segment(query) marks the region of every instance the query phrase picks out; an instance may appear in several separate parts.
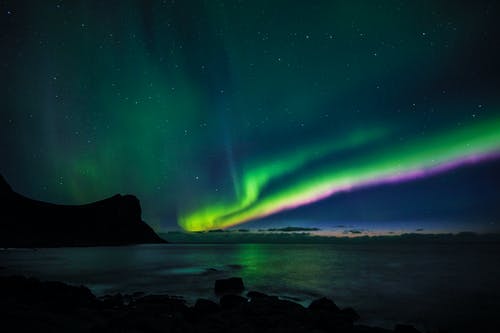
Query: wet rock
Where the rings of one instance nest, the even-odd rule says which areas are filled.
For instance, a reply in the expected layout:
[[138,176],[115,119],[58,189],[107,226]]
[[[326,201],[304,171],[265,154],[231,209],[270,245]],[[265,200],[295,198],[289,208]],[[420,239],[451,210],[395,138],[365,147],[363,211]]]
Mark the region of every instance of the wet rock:
[[278,297],[274,296],[269,296],[264,296],[251,298],[247,305],[245,306],[247,313],[262,316],[262,315],[269,316],[269,315],[274,316],[288,316],[307,315],[306,310],[303,306],[297,303],[291,301],[279,299]]
[[68,311],[78,307],[89,307],[93,306],[98,302],[96,298],[89,289],[83,286],[73,286],[60,282],[52,281],[46,282],[42,282],[34,278],[27,278],[20,276],[12,276],[10,277],[0,277],[0,297],[6,300],[10,300],[18,302],[29,302],[33,304],[41,304],[45,307],[60,311]]
[[353,322],[360,319],[360,317],[356,311],[352,308],[348,307],[349,308],[345,308],[340,311],[341,314]]
[[349,332],[356,333],[393,333],[393,331],[392,330],[384,329],[385,328],[372,327],[364,325],[354,325],[351,329],[351,331]]
[[308,308],[311,310],[316,311],[324,311],[335,312],[339,312],[340,310],[335,303],[331,300],[325,297],[315,300],[310,304]]
[[115,308],[120,307],[124,305],[124,297],[119,293],[115,295],[106,295],[101,298],[101,303],[103,308]]
[[421,332],[411,325],[400,324],[396,324],[394,328],[394,333],[419,333]]
[[133,298],[137,298],[142,297],[146,294],[145,293],[140,291],[137,291],[133,293],[132,296]]
[[222,308],[229,309],[237,307],[248,302],[248,300],[244,297],[236,295],[223,295],[220,300],[220,304]]
[[132,295],[126,294],[124,295],[123,296],[123,304],[126,305],[130,304],[134,299],[134,297]]
[[210,300],[206,299],[198,299],[195,304],[194,306],[194,310],[196,313],[203,314],[209,314],[218,312],[220,310],[220,306],[216,303]]
[[147,295],[137,299],[131,303],[131,305],[142,310],[148,311],[156,313],[184,313],[188,312],[188,308],[184,300],[177,298],[171,297],[167,295]]
[[244,290],[244,286],[243,281],[241,278],[237,277],[231,277],[233,278],[215,280],[215,284],[214,289],[216,294],[231,293],[239,293],[243,291]]

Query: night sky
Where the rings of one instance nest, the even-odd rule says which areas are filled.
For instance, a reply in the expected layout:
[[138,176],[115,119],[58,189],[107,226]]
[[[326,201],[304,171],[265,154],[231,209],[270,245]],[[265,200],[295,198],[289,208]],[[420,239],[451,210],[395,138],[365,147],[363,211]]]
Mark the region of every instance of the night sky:
[[144,219],[157,230],[207,230],[232,226],[257,228],[279,225],[296,225],[332,229],[344,226],[367,230],[500,231],[500,48],[499,1],[208,1],[0,1],[0,155],[0,171],[16,191],[35,199],[68,204],[79,204],[102,199],[117,193],[134,193],[141,201]]

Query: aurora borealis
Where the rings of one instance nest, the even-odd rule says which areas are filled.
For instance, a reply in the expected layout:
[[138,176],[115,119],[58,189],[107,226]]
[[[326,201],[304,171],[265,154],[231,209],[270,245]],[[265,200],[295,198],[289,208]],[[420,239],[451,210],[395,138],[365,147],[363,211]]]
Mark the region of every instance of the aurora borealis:
[[141,199],[144,219],[157,230],[183,229],[193,231],[223,228],[249,222],[270,226],[292,219],[301,225],[326,228],[347,223],[366,230],[409,222],[409,227],[445,230],[497,230],[500,212],[495,203],[500,196],[498,171],[500,148],[500,50],[497,23],[499,4],[494,1],[477,1],[468,4],[439,1],[313,1],[305,3],[285,1],[150,1],[0,1],[0,63],[2,112],[0,120],[1,158],[0,171],[17,191],[37,199],[72,204],[98,200],[116,193],[133,193]]
[[[305,176],[299,178],[298,181],[288,180],[284,186],[273,193],[262,195],[262,190],[275,178],[293,173],[295,169],[307,163],[307,153],[267,163],[264,167],[257,167],[244,174],[239,194],[240,200],[232,205],[210,206],[185,217],[181,215],[181,224],[186,230],[199,231],[227,227],[284,210],[294,208],[326,198],[338,192],[354,190],[360,187],[395,182],[409,181],[458,167],[468,163],[478,163],[485,159],[498,157],[500,145],[500,121],[496,120],[485,125],[436,137],[412,144],[405,144],[403,148],[392,148],[370,157],[355,158],[355,162],[338,167],[335,163],[323,165],[319,170],[307,171]],[[321,158],[320,148],[313,157]]]

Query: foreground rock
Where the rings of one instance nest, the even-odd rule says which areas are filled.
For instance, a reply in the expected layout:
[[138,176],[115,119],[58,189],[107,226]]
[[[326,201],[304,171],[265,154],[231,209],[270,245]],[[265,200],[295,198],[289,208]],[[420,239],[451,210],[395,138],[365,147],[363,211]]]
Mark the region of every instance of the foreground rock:
[[257,292],[247,293],[248,298],[237,295],[226,295],[221,298],[220,305],[210,300],[200,299],[190,308],[181,298],[164,295],[119,295],[109,296],[98,299],[85,287],[77,287],[58,282],[41,282],[33,278],[15,277],[0,277],[0,321],[3,328],[10,332],[183,332],[236,332],[240,333],[255,332],[335,332],[354,333],[415,332],[411,326],[398,325],[396,331],[353,324],[358,316],[353,309],[339,309],[331,300],[323,299],[313,302],[314,306],[306,308],[296,303]]
[[165,243],[141,218],[141,207],[138,199],[131,195],[116,195],[107,199],[84,205],[58,205],[27,198],[13,191],[3,177],[0,174],[0,247],[48,247],[71,246],[95,246],[118,245],[145,243]]
[[230,277],[232,278],[224,279],[220,279],[215,281],[215,283],[214,290],[216,294],[239,293],[243,291],[244,290],[244,286],[243,281],[241,278],[237,277]]

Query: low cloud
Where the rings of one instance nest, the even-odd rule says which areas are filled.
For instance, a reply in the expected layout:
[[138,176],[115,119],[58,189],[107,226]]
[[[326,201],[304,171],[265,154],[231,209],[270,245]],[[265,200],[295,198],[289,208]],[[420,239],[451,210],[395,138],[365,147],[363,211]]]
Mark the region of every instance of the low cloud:
[[318,231],[321,229],[317,228],[299,227],[292,227],[288,226],[290,227],[278,228],[271,228],[267,229],[267,231],[272,232],[303,232],[314,231]]

